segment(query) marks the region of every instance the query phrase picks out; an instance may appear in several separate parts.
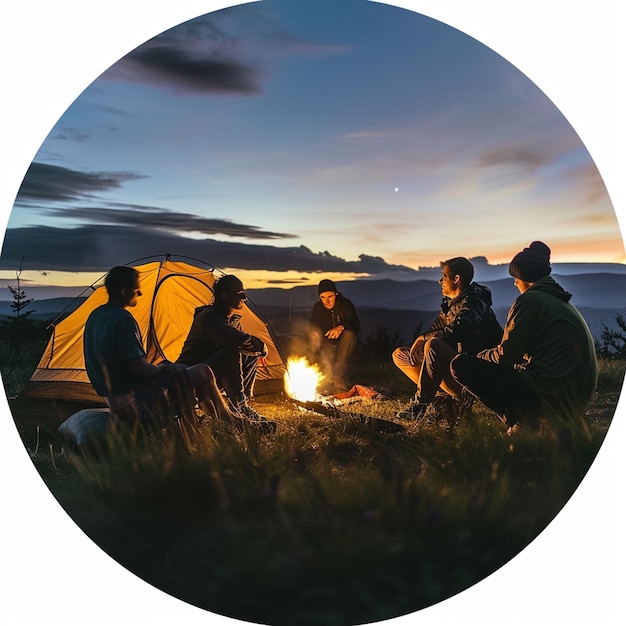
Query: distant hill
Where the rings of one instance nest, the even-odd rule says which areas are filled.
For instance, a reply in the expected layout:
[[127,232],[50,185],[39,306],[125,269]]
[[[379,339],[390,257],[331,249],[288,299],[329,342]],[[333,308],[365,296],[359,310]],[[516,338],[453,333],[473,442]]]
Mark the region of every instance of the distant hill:
[[[62,312],[67,315],[77,308],[86,298],[59,297],[32,301],[32,304],[27,307],[26,311],[33,311],[30,315],[31,319],[44,320],[53,320]],[[4,316],[9,317],[14,315],[12,310],[8,301],[0,301],[0,316]]]
[[[410,282],[401,282],[386,279],[382,280],[363,280],[340,282],[336,283],[338,290],[360,307],[437,311],[442,299],[439,283],[435,280],[421,280]],[[626,274],[594,273],[595,274],[569,275],[553,274],[554,278],[568,291],[573,294],[572,301],[577,307],[608,308],[626,309]],[[310,286],[287,289],[270,288],[245,290],[251,299],[259,308],[272,307],[280,307],[290,309],[310,308],[317,299],[316,289]],[[508,307],[519,294],[513,282],[510,277],[493,281],[477,280],[491,290],[494,307]]]
[[[399,332],[408,341],[420,324],[427,328],[439,311],[441,292],[438,281],[440,269],[432,269],[432,278],[422,278],[408,283],[386,279],[337,282],[337,287],[344,296],[350,298],[357,307],[363,326],[362,336],[366,337],[378,327]],[[616,314],[626,313],[626,273],[618,263],[599,266],[593,263],[593,269],[612,270],[573,274],[573,265],[568,265],[565,272],[553,272],[554,278],[568,291],[573,294],[572,302],[583,314],[596,338],[600,336],[604,326],[615,327]],[[251,301],[268,319],[277,335],[288,337],[305,331],[311,308],[318,298],[316,288],[299,286],[288,289],[272,288],[246,290]],[[505,266],[488,266],[490,270],[496,267],[498,271],[490,271],[493,280],[479,277],[488,273],[485,268],[477,267],[476,280],[491,290],[494,310],[503,325],[509,308],[518,293]],[[52,320],[62,311],[69,313],[86,298],[57,297],[44,299],[35,299],[29,308],[33,319]],[[0,302],[0,316],[12,316],[9,300]],[[575,264],[577,270],[589,270],[590,264]],[[34,290],[28,289],[28,296],[35,298]],[[554,266],[560,271],[563,266]]]
[[[358,310],[363,329],[362,336],[366,337],[378,327],[387,329],[391,332],[396,330],[407,339],[421,323],[426,329],[438,313],[442,297],[439,284],[434,280],[422,280],[411,282],[400,282],[387,280],[367,280],[336,283],[339,291],[353,301]],[[593,334],[598,340],[604,327],[614,328],[616,315],[622,313],[626,314],[626,274],[606,273],[553,275],[567,291],[573,294],[572,303],[582,312]],[[304,332],[310,311],[317,298],[316,289],[309,287],[295,287],[287,290],[279,289],[246,290],[249,298],[266,316],[277,334],[291,335]],[[492,281],[479,281],[491,290],[494,311],[503,326],[510,306],[519,293],[514,285],[512,277]]]

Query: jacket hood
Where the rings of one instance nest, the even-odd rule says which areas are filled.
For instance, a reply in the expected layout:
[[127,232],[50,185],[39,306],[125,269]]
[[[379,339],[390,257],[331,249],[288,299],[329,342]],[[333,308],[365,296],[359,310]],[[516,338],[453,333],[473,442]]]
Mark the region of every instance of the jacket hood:
[[531,291],[536,292],[540,291],[548,294],[562,301],[567,302],[572,298],[572,294],[566,291],[550,276],[547,276],[535,282],[528,290],[529,293]]
[[472,282],[465,290],[454,299],[444,298],[449,304],[457,300],[464,298],[468,295],[472,295],[479,298],[483,301],[490,307],[492,304],[492,298],[491,291],[486,287],[477,283]]

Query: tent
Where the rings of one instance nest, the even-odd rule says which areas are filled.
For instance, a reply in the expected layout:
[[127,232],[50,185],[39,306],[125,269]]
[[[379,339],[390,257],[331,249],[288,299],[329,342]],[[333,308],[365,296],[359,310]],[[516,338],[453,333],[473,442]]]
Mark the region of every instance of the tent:
[[[148,360],[156,365],[165,360],[176,361],[192,322],[195,309],[213,301],[213,285],[223,272],[211,266],[203,268],[185,260],[173,261],[168,253],[162,260],[133,266],[139,271],[141,295],[136,307],[128,309],[138,322]],[[90,384],[85,368],[83,354],[83,331],[86,320],[93,310],[107,301],[108,296],[102,279],[86,290],[90,295],[68,316],[53,324],[52,335],[34,373],[22,394],[26,396],[98,403],[104,403]],[[259,365],[254,394],[282,391],[285,361],[268,323],[248,299],[244,305],[241,323],[244,331],[262,339],[268,347],[268,355]]]

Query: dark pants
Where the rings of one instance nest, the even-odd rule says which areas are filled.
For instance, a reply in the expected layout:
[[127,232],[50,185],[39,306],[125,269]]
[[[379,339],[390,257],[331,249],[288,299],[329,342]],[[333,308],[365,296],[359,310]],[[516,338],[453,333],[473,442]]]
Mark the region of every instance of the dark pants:
[[208,357],[204,362],[209,365],[215,376],[218,387],[224,391],[231,402],[235,406],[246,398],[251,397],[256,376],[258,363],[258,357],[243,354],[235,349],[221,348]]
[[124,394],[114,394],[105,399],[114,416],[123,423],[128,424],[136,423],[157,425],[165,423],[174,416],[190,417],[195,402],[194,391],[190,385],[186,366],[181,364],[165,363],[159,366],[159,370],[155,376],[139,384],[129,392]]
[[357,335],[352,331],[344,329],[338,339],[329,339],[317,332],[311,332],[309,335],[309,344],[311,352],[311,361],[317,362],[322,370],[329,378],[340,377],[345,377],[351,357],[356,347],[357,341]]
[[426,341],[416,340],[412,346],[402,346],[395,349],[392,355],[393,363],[409,378],[417,385],[417,392],[416,396],[420,401],[429,403],[433,401],[440,388],[451,397],[458,398],[461,393],[461,388],[451,375],[450,370],[450,364],[453,358],[457,355],[457,351],[441,338],[434,338]]
[[531,391],[522,376],[520,372],[511,367],[493,363],[477,357],[465,354],[460,354],[453,359],[450,365],[451,372],[454,379],[473,394],[487,407],[494,411],[506,423],[511,426],[516,423],[535,421],[539,418],[543,405],[542,399]]

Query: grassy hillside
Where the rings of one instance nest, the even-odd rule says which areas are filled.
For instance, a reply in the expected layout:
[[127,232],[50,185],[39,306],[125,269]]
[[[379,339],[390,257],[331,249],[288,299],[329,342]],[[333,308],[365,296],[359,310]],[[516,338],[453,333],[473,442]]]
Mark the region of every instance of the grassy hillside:
[[[56,428],[81,406],[16,397],[9,404],[24,444],[38,472],[66,512],[93,541],[125,567],[160,590],[199,607],[238,619],[277,625],[341,626],[387,619],[427,607],[464,590],[491,574],[525,548],[555,517],[578,486],[598,452],[615,411],[626,362],[602,359],[600,383],[584,421],[535,433],[521,431],[514,439],[507,437],[499,420],[480,404],[452,432],[431,417],[419,426],[407,422],[404,434],[391,435],[364,424],[359,415],[392,420],[413,389],[387,360],[362,356],[353,375],[360,383],[381,385],[391,390],[386,397],[347,405],[335,419],[299,408],[283,395],[257,397],[256,408],[279,423],[275,435],[233,434],[213,422],[194,423],[182,429],[178,425],[144,437],[110,438],[108,453],[93,459],[71,454]],[[379,345],[387,345],[393,332],[379,335]],[[13,369],[3,364],[3,379]],[[378,350],[374,342],[362,349]]]

